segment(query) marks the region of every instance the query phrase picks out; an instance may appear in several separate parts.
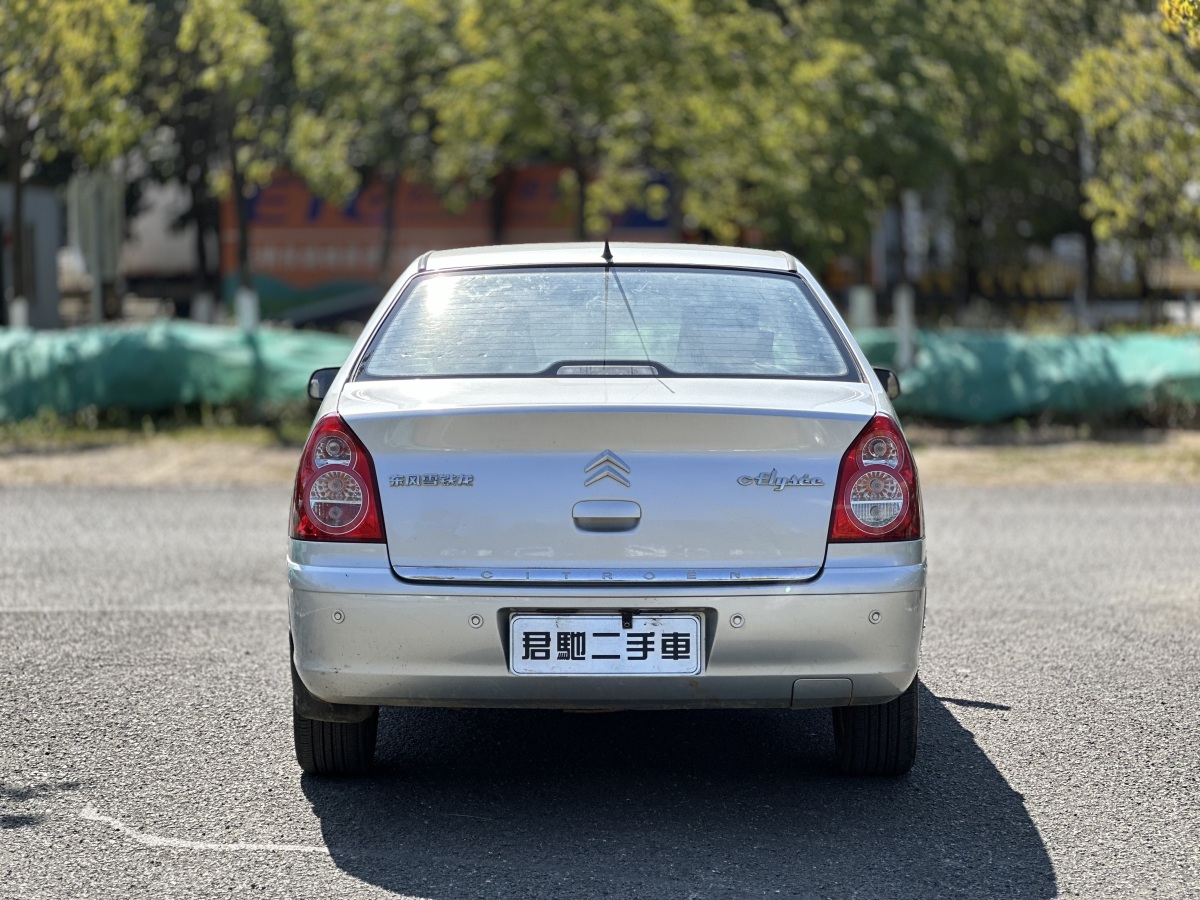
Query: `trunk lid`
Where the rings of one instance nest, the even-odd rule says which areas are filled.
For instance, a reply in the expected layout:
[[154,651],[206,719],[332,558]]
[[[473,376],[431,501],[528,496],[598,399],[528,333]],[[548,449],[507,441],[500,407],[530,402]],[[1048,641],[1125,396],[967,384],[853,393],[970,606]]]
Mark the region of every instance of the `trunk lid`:
[[348,384],[338,410],[369,451],[375,464],[391,564],[402,577],[426,581],[626,583],[778,580],[811,578],[823,564],[838,466],[847,447],[876,410],[866,385],[842,382],[746,379],[502,378],[371,381]]

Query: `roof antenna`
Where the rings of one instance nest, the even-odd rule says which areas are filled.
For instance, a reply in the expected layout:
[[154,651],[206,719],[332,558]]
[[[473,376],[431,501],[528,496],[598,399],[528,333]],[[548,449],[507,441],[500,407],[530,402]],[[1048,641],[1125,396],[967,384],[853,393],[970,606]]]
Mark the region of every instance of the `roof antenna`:
[[613,261],[613,256],[609,245],[609,241],[606,239],[604,243],[604,247],[602,257],[606,261],[606,266],[610,266]]

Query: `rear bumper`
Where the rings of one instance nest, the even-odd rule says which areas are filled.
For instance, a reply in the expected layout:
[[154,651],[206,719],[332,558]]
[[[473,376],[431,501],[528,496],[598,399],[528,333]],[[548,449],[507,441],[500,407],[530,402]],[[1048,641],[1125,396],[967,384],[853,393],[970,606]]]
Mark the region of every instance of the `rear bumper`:
[[[832,549],[820,576],[806,583],[733,588],[692,586],[648,592],[640,588],[499,589],[495,586],[434,588],[402,582],[388,567],[386,549],[380,545],[350,547],[293,541],[289,557],[290,613],[296,671],[308,692],[331,703],[409,706],[625,708],[812,707],[884,703],[899,695],[915,677],[923,624],[926,574],[923,541],[889,545],[846,545]],[[704,671],[699,676],[516,676],[508,668],[508,622],[514,612],[628,611],[697,611],[704,626]]]

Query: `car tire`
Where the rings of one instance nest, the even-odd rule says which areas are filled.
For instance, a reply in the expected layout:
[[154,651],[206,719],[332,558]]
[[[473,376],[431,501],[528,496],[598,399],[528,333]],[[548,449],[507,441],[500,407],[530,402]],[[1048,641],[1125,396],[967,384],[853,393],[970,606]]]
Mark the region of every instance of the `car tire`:
[[367,774],[372,768],[376,743],[378,723],[378,709],[363,722],[330,722],[307,718],[293,710],[294,737],[297,760],[303,772],[314,775],[337,776],[353,776]]
[[855,775],[895,776],[909,772],[915,760],[918,728],[918,680],[915,676],[909,687],[896,699],[880,705],[839,707],[832,710],[837,765],[843,773]]

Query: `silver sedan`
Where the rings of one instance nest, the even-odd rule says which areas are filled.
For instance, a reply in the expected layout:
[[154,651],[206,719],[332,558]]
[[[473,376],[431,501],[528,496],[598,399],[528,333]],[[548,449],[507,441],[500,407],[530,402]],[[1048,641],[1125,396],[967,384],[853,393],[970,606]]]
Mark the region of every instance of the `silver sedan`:
[[918,658],[923,626],[926,572],[921,501],[914,462],[889,399],[899,389],[891,372],[873,370],[818,283],[794,258],[784,253],[704,246],[588,243],[494,247],[428,253],[412,264],[385,297],[342,368],[314,373],[309,393],[323,400],[299,465],[291,514],[289,572],[296,753],[302,769],[313,774],[355,774],[372,765],[379,706],[530,707],[573,709],[832,708],[838,763],[848,773],[896,775],[910,769],[916,752]]

